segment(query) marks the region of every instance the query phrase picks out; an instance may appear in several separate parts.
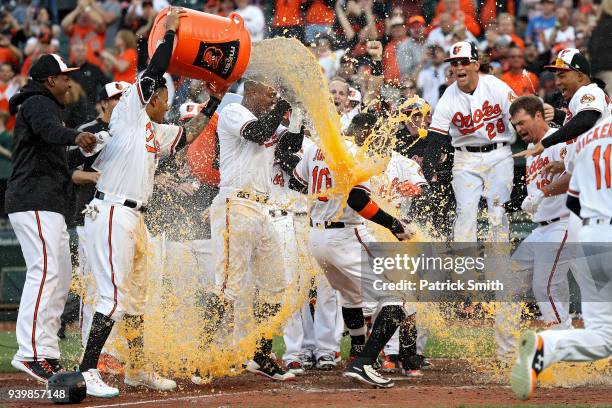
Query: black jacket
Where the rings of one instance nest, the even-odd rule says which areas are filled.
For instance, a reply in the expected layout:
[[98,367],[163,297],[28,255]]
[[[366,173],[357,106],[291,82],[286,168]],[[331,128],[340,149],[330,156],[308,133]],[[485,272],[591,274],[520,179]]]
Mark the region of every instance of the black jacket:
[[71,181],[71,173],[68,168],[66,156],[66,146],[75,144],[75,140],[80,131],[67,128],[62,123],[61,116],[63,107],[42,84],[30,80],[9,102],[9,109],[13,113],[18,111],[14,130],[13,169],[7,187],[5,198],[5,209],[7,213],[38,210],[55,212],[66,215],[68,208],[67,203]]

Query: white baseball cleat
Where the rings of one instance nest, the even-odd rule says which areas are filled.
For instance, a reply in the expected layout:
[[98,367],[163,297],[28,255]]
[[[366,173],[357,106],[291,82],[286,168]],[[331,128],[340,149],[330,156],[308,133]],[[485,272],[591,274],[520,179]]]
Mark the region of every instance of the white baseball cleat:
[[516,361],[512,369],[510,381],[512,390],[517,397],[522,400],[527,400],[532,396],[536,386],[537,381],[537,377],[544,367],[543,344],[542,338],[533,331],[529,330],[524,332],[519,339],[518,356]]
[[88,396],[98,397],[103,398],[108,398],[115,397],[119,395],[119,390],[106,384],[102,379],[100,374],[97,369],[91,369],[80,374],[82,374],[86,384],[86,392]]
[[382,376],[370,365],[366,365],[353,362],[344,370],[343,376],[355,379],[370,385],[380,388],[390,388],[394,386],[394,382],[390,379],[386,378]]
[[174,391],[177,387],[176,382],[172,380],[162,377],[154,371],[136,370],[130,370],[126,369],[124,383],[129,386],[135,387],[142,386],[159,391]]

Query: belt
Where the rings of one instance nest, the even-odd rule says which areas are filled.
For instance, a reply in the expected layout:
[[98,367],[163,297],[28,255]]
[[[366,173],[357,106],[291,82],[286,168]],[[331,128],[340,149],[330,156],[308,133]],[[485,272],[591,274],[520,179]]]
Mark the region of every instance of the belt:
[[287,216],[288,214],[289,213],[285,210],[269,210],[270,216],[275,217]]
[[311,218],[310,222],[310,226],[312,227],[328,229],[350,228],[355,227],[362,225],[363,224],[347,224],[343,222],[336,222],[328,221],[320,223],[314,223]]
[[538,222],[540,226],[546,226],[558,221],[561,220],[561,217],[559,217],[546,221]]
[[582,222],[583,226],[592,225],[612,225],[612,218],[608,217],[592,217],[590,218],[586,218],[582,220]]
[[486,145],[478,146],[469,146],[455,147],[455,150],[471,152],[478,152],[482,153],[489,152],[508,145],[508,143],[506,142],[498,142],[500,143],[495,143]]
[[127,199],[123,199],[118,197],[111,199],[109,195],[103,192],[96,190],[94,194],[95,199],[104,200],[115,203],[137,210],[141,212],[146,212],[146,207],[133,200]]
[[254,193],[250,192],[243,191],[239,191],[236,193],[236,197],[245,199],[266,204],[269,198],[268,195]]

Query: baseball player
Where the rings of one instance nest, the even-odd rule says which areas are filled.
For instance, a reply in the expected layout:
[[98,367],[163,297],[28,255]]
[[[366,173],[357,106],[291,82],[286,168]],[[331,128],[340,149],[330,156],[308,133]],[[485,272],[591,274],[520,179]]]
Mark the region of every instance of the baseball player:
[[[569,288],[567,276],[573,252],[566,244],[569,212],[565,204],[569,175],[545,173],[544,169],[550,162],[563,160],[567,153],[566,144],[557,144],[544,149],[541,154],[527,159],[526,172],[527,196],[522,203],[522,209],[531,215],[532,221],[538,225],[520,245],[512,256],[513,271],[509,274],[504,272],[504,279],[509,283],[508,288],[518,294],[526,287],[531,287],[541,313],[542,321],[559,329],[571,329],[571,319],[569,315]],[[556,130],[548,127],[544,119],[544,107],[539,98],[534,96],[524,96],[517,99],[510,107],[512,122],[520,138],[531,146],[553,135]],[[520,303],[516,301],[512,303],[504,302],[500,311],[496,315],[496,335],[498,347],[498,357],[500,361],[510,361],[514,344],[513,331],[518,329],[517,324],[521,314]]]
[[[406,212],[408,201],[422,193],[422,189],[427,187],[427,183],[417,162],[407,158],[392,150],[390,160],[385,171],[382,175],[374,177],[370,180],[373,189],[380,198],[386,202],[403,217]],[[404,323],[411,326],[405,330],[407,336],[399,336],[405,332],[397,329],[391,340],[385,345],[385,358],[388,362],[384,368],[391,369],[399,368],[402,363],[402,371],[405,375],[413,377],[422,376],[421,365],[425,359],[417,354],[416,348],[417,342],[417,332],[415,324],[416,311],[414,307],[404,306],[411,320]],[[368,136],[374,129],[378,118],[372,113],[359,113],[353,119],[346,133],[353,136],[356,146],[363,146]]]
[[[220,176],[219,193],[213,201],[211,208],[211,240],[215,252],[216,284],[218,293],[210,296],[207,308],[218,318],[209,318],[204,331],[212,335],[219,329],[222,316],[226,314],[245,317],[246,311],[239,313],[236,309],[246,303],[244,299],[251,299],[255,288],[260,292],[255,309],[255,319],[260,324],[280,309],[279,295],[285,289],[284,268],[279,237],[274,227],[268,206],[273,180],[272,174],[276,150],[285,150],[285,143],[295,138],[295,152],[300,150],[303,133],[289,133],[280,124],[290,105],[286,101],[278,99],[275,89],[254,81],[247,81],[244,86],[245,92],[242,103],[230,103],[220,112],[217,130],[220,153]],[[258,343],[256,352],[247,365],[247,370],[281,381],[294,380],[295,375],[284,370],[271,358],[272,338],[261,338]],[[240,338],[242,328],[237,323],[233,334],[236,341]],[[301,123],[295,126],[301,130]]]
[[12,366],[41,382],[45,382],[55,373],[62,370],[59,360],[60,352],[57,335],[71,280],[71,266],[68,234],[65,219],[68,209],[69,188],[71,176],[67,163],[65,146],[77,145],[89,151],[95,147],[96,139],[93,134],[63,127],[61,115],[67,93],[70,88],[68,73],[79,68],[68,68],[57,54],[43,54],[30,70],[31,80],[10,99],[9,106],[12,113],[17,115],[14,133],[13,168],[5,195],[5,208],[21,248],[27,267],[26,279],[21,296],[16,331],[18,350],[11,362]]
[[[96,183],[100,174],[90,167],[110,138],[109,125],[112,113],[122,94],[131,85],[126,82],[111,82],[104,85],[100,91],[99,98],[101,113],[97,118],[80,126],[78,130],[91,132],[96,135],[97,143],[96,148],[90,153],[84,154],[77,148],[68,151],[68,161],[76,164],[83,163],[79,166],[85,174],[91,175],[91,182],[78,186],[76,192],[75,219],[77,233],[79,237],[78,249],[79,257],[79,267],[85,286],[85,290],[81,297],[80,327],[82,344],[85,349],[94,309],[88,295],[92,296],[95,292],[95,287],[91,270],[86,259],[83,231],[85,217],[83,213],[87,205],[94,197]],[[110,365],[115,370],[122,368],[116,364],[115,359],[109,355],[104,354],[100,357],[104,362],[100,368],[102,372]]]
[[612,259],[609,244],[612,240],[612,190],[610,153],[612,149],[612,118],[608,117],[592,129],[577,138],[575,144],[575,155],[567,201],[568,208],[582,218],[582,226],[579,232],[579,240],[588,259],[589,270],[581,270],[575,275],[581,291],[584,329],[560,330],[548,330],[538,333],[527,331],[523,333],[518,343],[518,357],[512,370],[511,379],[512,390],[519,399],[528,399],[533,394],[538,376],[543,369],[559,361],[591,361],[612,356],[612,280],[610,274],[610,266]]
[[381,209],[369,198],[370,188],[369,182],[356,186],[352,189],[345,203],[342,197],[325,196],[325,191],[334,187],[334,176],[325,162],[322,151],[314,145],[306,147],[302,158],[293,171],[294,187],[314,196],[310,208],[311,227],[310,242],[311,251],[324,271],[332,287],[341,293],[343,318],[351,337],[351,361],[345,370],[344,375],[378,387],[393,387],[393,381],[383,377],[372,367],[380,352],[406,316],[401,303],[381,301],[379,305],[380,311],[373,325],[372,332],[366,343],[366,329],[363,313],[363,302],[361,290],[361,249],[368,251],[366,243],[374,241],[364,223],[365,218],[388,229],[400,240],[406,240],[413,234],[405,228],[404,224]]
[[436,107],[428,133],[429,143],[422,167],[427,179],[431,180],[440,155],[449,141],[454,149],[453,177],[452,184],[457,204],[457,215],[454,227],[454,240],[458,242],[475,242],[477,238],[477,216],[479,199],[482,195],[487,199],[489,226],[492,241],[508,241],[509,225],[503,204],[509,200],[513,184],[513,163],[510,145],[514,136],[510,125],[509,106],[516,96],[509,86],[492,75],[479,74],[478,50],[472,42],[458,42],[451,47],[446,61],[450,63],[457,80],[447,88]]
[[[547,69],[555,72],[556,84],[565,100],[569,102],[567,112],[547,106],[547,121],[553,121],[562,126],[557,132],[531,148],[514,155],[518,157],[534,156],[541,153],[543,149],[558,143],[567,142],[586,132],[594,126],[607,118],[611,114],[610,99],[603,89],[591,79],[591,73],[590,62],[575,48],[566,48],[559,52],[554,64],[546,66]],[[570,154],[572,149],[568,149]]]
[[171,7],[165,23],[166,31],[163,42],[159,45],[141,78],[124,92],[112,114],[109,128],[112,136],[92,166],[101,173],[94,197],[88,208],[84,231],[86,254],[95,277],[99,295],[80,369],[86,379],[88,395],[109,397],[118,395],[118,390],[105,384],[96,368],[99,356],[115,322],[124,319],[128,328],[129,363],[125,370],[125,383],[130,386],[140,385],[159,390],[171,390],[177,387],[175,382],[161,377],[153,371],[145,369],[143,353],[143,316],[146,297],[146,250],[147,232],[142,214],[153,190],[153,178],[159,157],[172,154],[199,134],[218,105],[220,94],[214,92],[205,108],[184,127],[160,124],[168,108],[165,82],[162,77],[170,62],[175,34],[182,10]]
[[[316,368],[322,370],[333,370],[336,366],[336,355],[340,350],[340,342],[342,335],[343,325],[337,291],[332,288],[324,277],[319,276],[315,278],[316,301],[313,315],[309,298],[287,322],[284,329],[285,352],[282,360],[290,372],[297,375],[302,374],[306,368]],[[303,152],[286,157],[278,157],[274,167],[271,195],[270,211],[274,225],[278,232],[283,250],[287,281],[296,285],[298,289],[309,290],[311,285],[303,280],[309,277],[301,272],[307,270],[311,271],[319,270],[307,246],[307,235],[309,227],[307,216],[307,202],[303,195],[289,188],[290,172],[300,159]],[[305,137],[302,145],[306,147],[314,143]],[[289,128],[290,132],[296,133],[300,130]]]

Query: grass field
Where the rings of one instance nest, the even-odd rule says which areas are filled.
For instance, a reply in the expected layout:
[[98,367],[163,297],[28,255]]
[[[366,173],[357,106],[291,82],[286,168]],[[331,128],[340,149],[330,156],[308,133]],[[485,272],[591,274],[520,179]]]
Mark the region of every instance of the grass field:
[[[426,356],[434,358],[454,358],[479,356],[484,357],[492,357],[494,350],[493,336],[491,328],[457,327],[449,330],[448,337],[441,338],[433,336],[429,338],[426,349]],[[63,365],[69,368],[78,365],[82,350],[79,333],[68,332],[66,339],[60,341],[60,345]],[[15,332],[0,331],[0,372],[15,372],[10,363],[17,348]],[[274,338],[273,351],[278,357],[282,356],[285,347],[281,335]],[[343,359],[348,356],[350,345],[350,339],[347,335],[342,341],[341,348]],[[464,345],[466,344],[474,345],[468,349]],[[461,339],[461,343],[456,342],[452,339]]]

